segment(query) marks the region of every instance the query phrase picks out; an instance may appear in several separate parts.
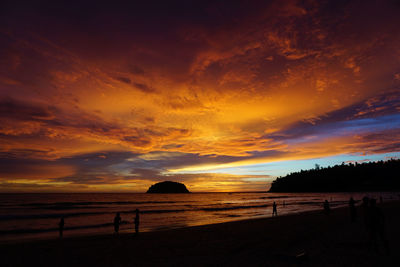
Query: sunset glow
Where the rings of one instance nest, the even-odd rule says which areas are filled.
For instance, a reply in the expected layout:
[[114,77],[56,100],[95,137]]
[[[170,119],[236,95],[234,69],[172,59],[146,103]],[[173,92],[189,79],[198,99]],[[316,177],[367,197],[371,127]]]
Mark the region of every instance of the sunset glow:
[[400,154],[400,5],[394,1],[249,1],[216,1],[154,1],[126,4],[87,2],[83,4],[57,4],[52,1],[39,3],[14,1],[0,5],[0,161],[0,192],[143,192],[156,181],[170,180],[182,182],[193,192],[212,191],[265,191],[275,177],[319,164],[326,166],[349,161],[370,161],[397,158]]

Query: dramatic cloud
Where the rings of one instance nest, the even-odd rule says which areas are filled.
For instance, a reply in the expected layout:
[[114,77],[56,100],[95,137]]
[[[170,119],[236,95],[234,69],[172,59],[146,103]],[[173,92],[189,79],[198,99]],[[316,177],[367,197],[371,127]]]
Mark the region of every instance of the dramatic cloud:
[[[167,179],[183,181],[196,191],[265,190],[270,180],[278,174],[266,168],[261,171],[244,173],[236,168],[281,162],[298,166],[292,162],[358,154],[363,161],[362,155],[378,155],[381,159],[400,152],[400,27],[400,5],[394,1],[242,1],[225,2],[205,1],[178,1],[116,2],[105,4],[92,1],[73,3],[62,1],[5,1],[0,8],[0,191],[143,191],[154,182]],[[294,169],[287,165],[287,172]]]

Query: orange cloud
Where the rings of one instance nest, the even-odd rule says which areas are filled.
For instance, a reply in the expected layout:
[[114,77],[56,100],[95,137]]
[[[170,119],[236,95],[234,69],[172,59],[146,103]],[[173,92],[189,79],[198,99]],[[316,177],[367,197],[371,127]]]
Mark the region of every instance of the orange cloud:
[[[146,4],[134,9],[128,2],[125,6],[115,6],[114,16],[101,6],[89,15],[72,3],[56,17],[46,15],[53,7],[51,2],[45,11],[38,7],[23,6],[17,14],[14,9],[4,10],[4,19],[10,27],[0,30],[0,161],[44,160],[42,171],[32,170],[32,179],[56,177],[65,179],[64,183],[76,185],[77,174],[85,174],[86,190],[145,189],[152,177],[125,184],[124,178],[131,175],[124,164],[130,163],[128,158],[119,159],[97,173],[81,162],[62,165],[58,174],[49,162],[61,161],[93,153],[124,152],[142,155],[142,159],[154,153],[177,153],[194,156],[182,166],[172,164],[160,167],[157,171],[166,173],[178,170],[207,170],[231,166],[363,152],[371,153],[398,152],[397,124],[399,108],[399,51],[400,37],[398,7],[388,0],[377,6],[372,3],[323,3],[298,1],[246,3],[236,1],[227,6],[216,3],[193,3],[183,6],[170,3],[167,12],[161,12]],[[252,188],[251,182],[233,181],[227,176],[199,178],[190,185],[202,191],[208,178],[210,191],[219,186],[225,190],[237,188]],[[9,189],[17,175],[5,175]],[[32,18],[29,32],[25,27],[27,17]],[[371,119],[370,130],[366,130],[364,119]],[[387,115],[396,122],[389,125]],[[70,16],[77,19],[71,24]]]

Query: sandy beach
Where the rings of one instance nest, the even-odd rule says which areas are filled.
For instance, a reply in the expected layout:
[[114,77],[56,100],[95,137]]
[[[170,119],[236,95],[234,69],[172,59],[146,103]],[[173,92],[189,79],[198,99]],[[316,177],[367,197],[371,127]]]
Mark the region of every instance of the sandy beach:
[[280,216],[272,218],[248,220],[154,232],[141,233],[137,236],[130,234],[80,237],[12,243],[4,243],[0,245],[1,257],[1,266],[298,266],[399,266],[400,214],[400,202],[392,202],[379,205],[385,214],[386,224],[386,235],[390,248],[389,254],[379,242],[379,252],[369,247],[368,235],[359,209],[357,222],[351,224],[348,208],[333,209],[330,215],[326,215],[321,212],[312,212],[287,216]]

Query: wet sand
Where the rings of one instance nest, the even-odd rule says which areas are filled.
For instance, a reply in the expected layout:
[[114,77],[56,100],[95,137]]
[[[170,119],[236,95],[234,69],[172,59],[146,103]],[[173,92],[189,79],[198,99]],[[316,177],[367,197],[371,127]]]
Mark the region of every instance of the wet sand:
[[[378,253],[369,247],[367,234],[359,208],[357,222],[351,223],[348,208],[334,209],[329,216],[319,212],[315,212],[271,218],[240,221],[155,232],[142,233],[137,236],[130,234],[66,238],[59,240],[50,240],[0,244],[0,266],[170,266],[400,266],[400,229],[400,202],[393,202],[380,205],[386,217],[386,235],[392,252],[388,255],[381,244]],[[304,253],[303,256],[295,257]]]

